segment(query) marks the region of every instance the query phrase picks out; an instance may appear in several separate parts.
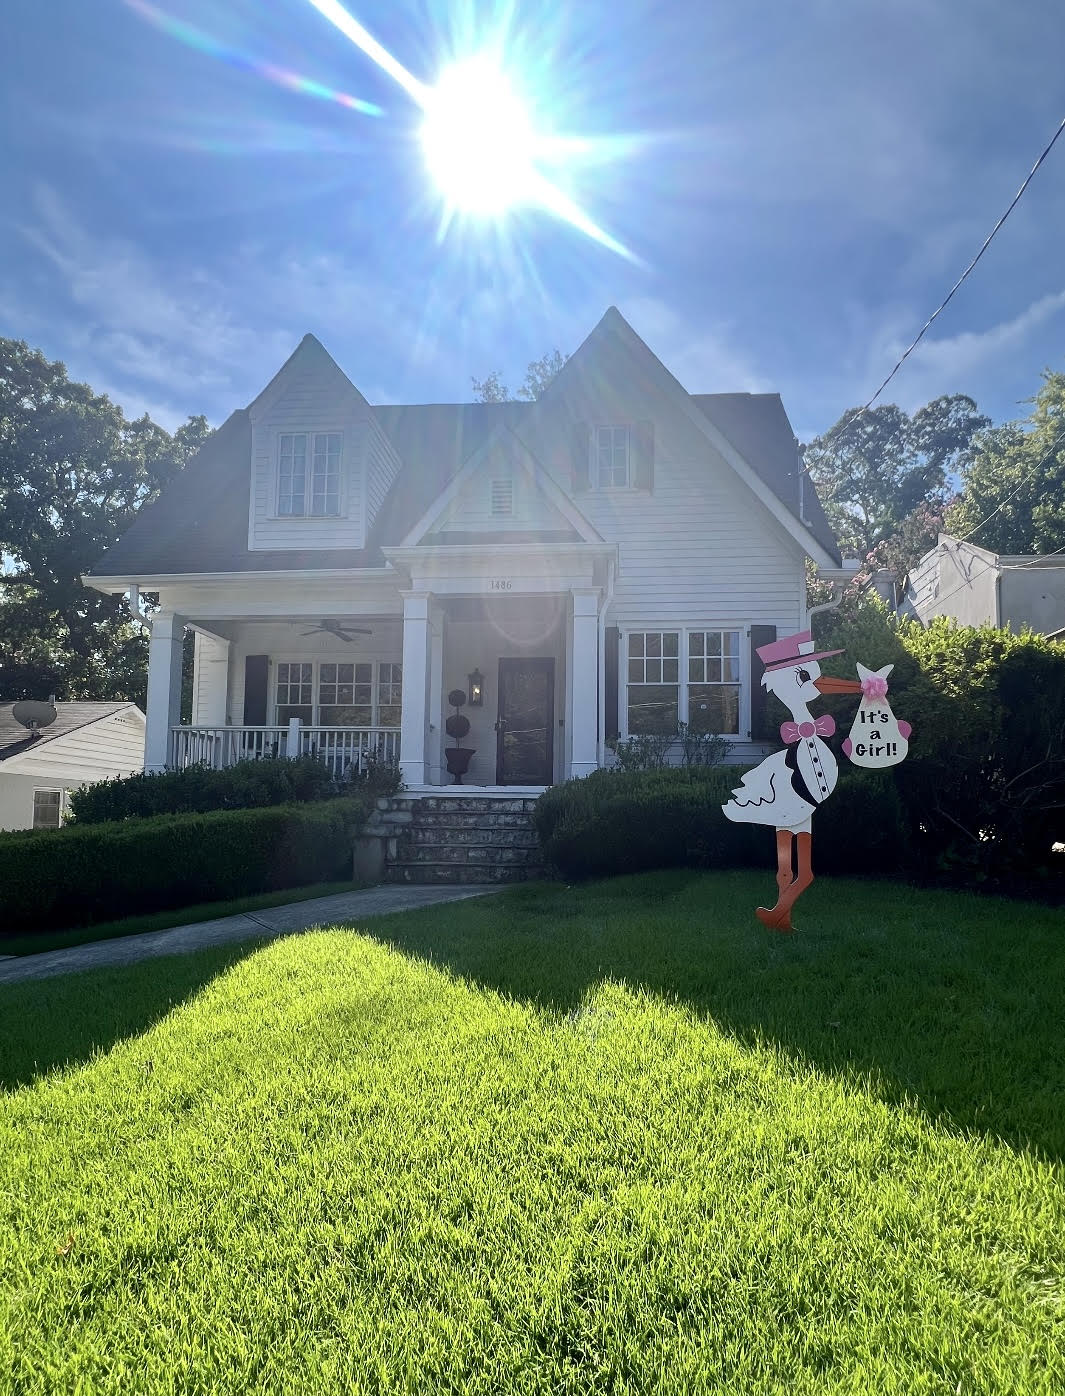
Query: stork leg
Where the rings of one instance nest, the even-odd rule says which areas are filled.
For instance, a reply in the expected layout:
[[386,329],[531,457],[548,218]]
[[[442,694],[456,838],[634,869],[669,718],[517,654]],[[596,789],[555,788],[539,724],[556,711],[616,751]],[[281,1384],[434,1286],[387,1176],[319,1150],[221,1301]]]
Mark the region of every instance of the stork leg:
[[[760,907],[756,909],[756,916],[767,927],[785,933],[792,931],[790,908],[795,898],[790,894],[796,880],[792,864],[793,836],[790,830],[778,829],[776,835],[778,866],[777,876],[778,896],[776,905],[771,909]],[[798,835],[799,839],[809,840],[809,835]],[[809,862],[807,841],[807,865]]]

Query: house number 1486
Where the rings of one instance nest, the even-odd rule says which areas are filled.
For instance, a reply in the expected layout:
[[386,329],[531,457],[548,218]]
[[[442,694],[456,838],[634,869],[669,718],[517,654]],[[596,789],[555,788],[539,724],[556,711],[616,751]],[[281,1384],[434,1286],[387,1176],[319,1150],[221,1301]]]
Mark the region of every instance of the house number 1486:
[[512,581],[509,579],[497,579],[490,580],[490,589],[497,591],[510,591],[512,588]]

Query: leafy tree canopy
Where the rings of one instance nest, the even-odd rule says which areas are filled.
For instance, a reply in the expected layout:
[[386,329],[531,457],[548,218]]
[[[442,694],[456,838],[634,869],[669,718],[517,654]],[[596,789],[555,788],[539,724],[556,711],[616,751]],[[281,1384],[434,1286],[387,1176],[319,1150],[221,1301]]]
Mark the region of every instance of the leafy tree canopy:
[[119,537],[142,504],[157,494],[200,446],[210,430],[204,416],[192,417],[172,435],[145,416],[131,422],[108,397],[68,378],[64,364],[48,360],[21,340],[0,340],[0,697],[11,698],[114,699],[145,700],[147,644],[139,626],[129,621],[122,602],[83,587],[80,578]]
[[1028,418],[984,433],[973,456],[964,469],[961,493],[947,512],[947,530],[993,552],[1012,554],[1049,553],[1065,549],[1065,373],[1046,372]]
[[527,366],[525,377],[515,396],[503,382],[499,372],[495,369],[484,379],[471,378],[475,399],[481,402],[500,402],[517,400],[532,401],[538,400],[563,367],[568,357],[557,348],[538,359],[530,362]]
[[936,398],[911,416],[892,403],[868,410],[849,409],[830,430],[805,446],[805,461],[842,548],[865,558],[877,545],[897,535],[908,517],[921,506],[934,506],[944,501],[949,477],[963,471],[971,459],[977,434],[989,426],[989,419],[978,412],[974,400],[962,394]]

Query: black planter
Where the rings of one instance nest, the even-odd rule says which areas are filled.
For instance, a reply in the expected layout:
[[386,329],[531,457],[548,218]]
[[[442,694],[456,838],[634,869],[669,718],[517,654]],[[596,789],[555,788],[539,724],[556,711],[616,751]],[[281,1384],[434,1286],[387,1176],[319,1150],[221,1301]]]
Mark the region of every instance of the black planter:
[[463,775],[467,773],[470,762],[475,753],[475,749],[457,746],[449,748],[445,748],[444,752],[449,773],[453,775],[455,784],[461,784]]

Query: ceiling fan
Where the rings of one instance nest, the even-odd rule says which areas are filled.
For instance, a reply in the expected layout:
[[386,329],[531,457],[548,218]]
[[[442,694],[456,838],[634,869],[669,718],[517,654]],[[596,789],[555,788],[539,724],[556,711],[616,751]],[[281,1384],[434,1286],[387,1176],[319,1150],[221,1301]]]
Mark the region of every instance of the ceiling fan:
[[301,632],[304,637],[320,633],[330,634],[347,643],[353,643],[356,636],[362,635],[367,636],[374,633],[369,629],[347,626],[336,620],[323,619],[319,624],[307,631]]

